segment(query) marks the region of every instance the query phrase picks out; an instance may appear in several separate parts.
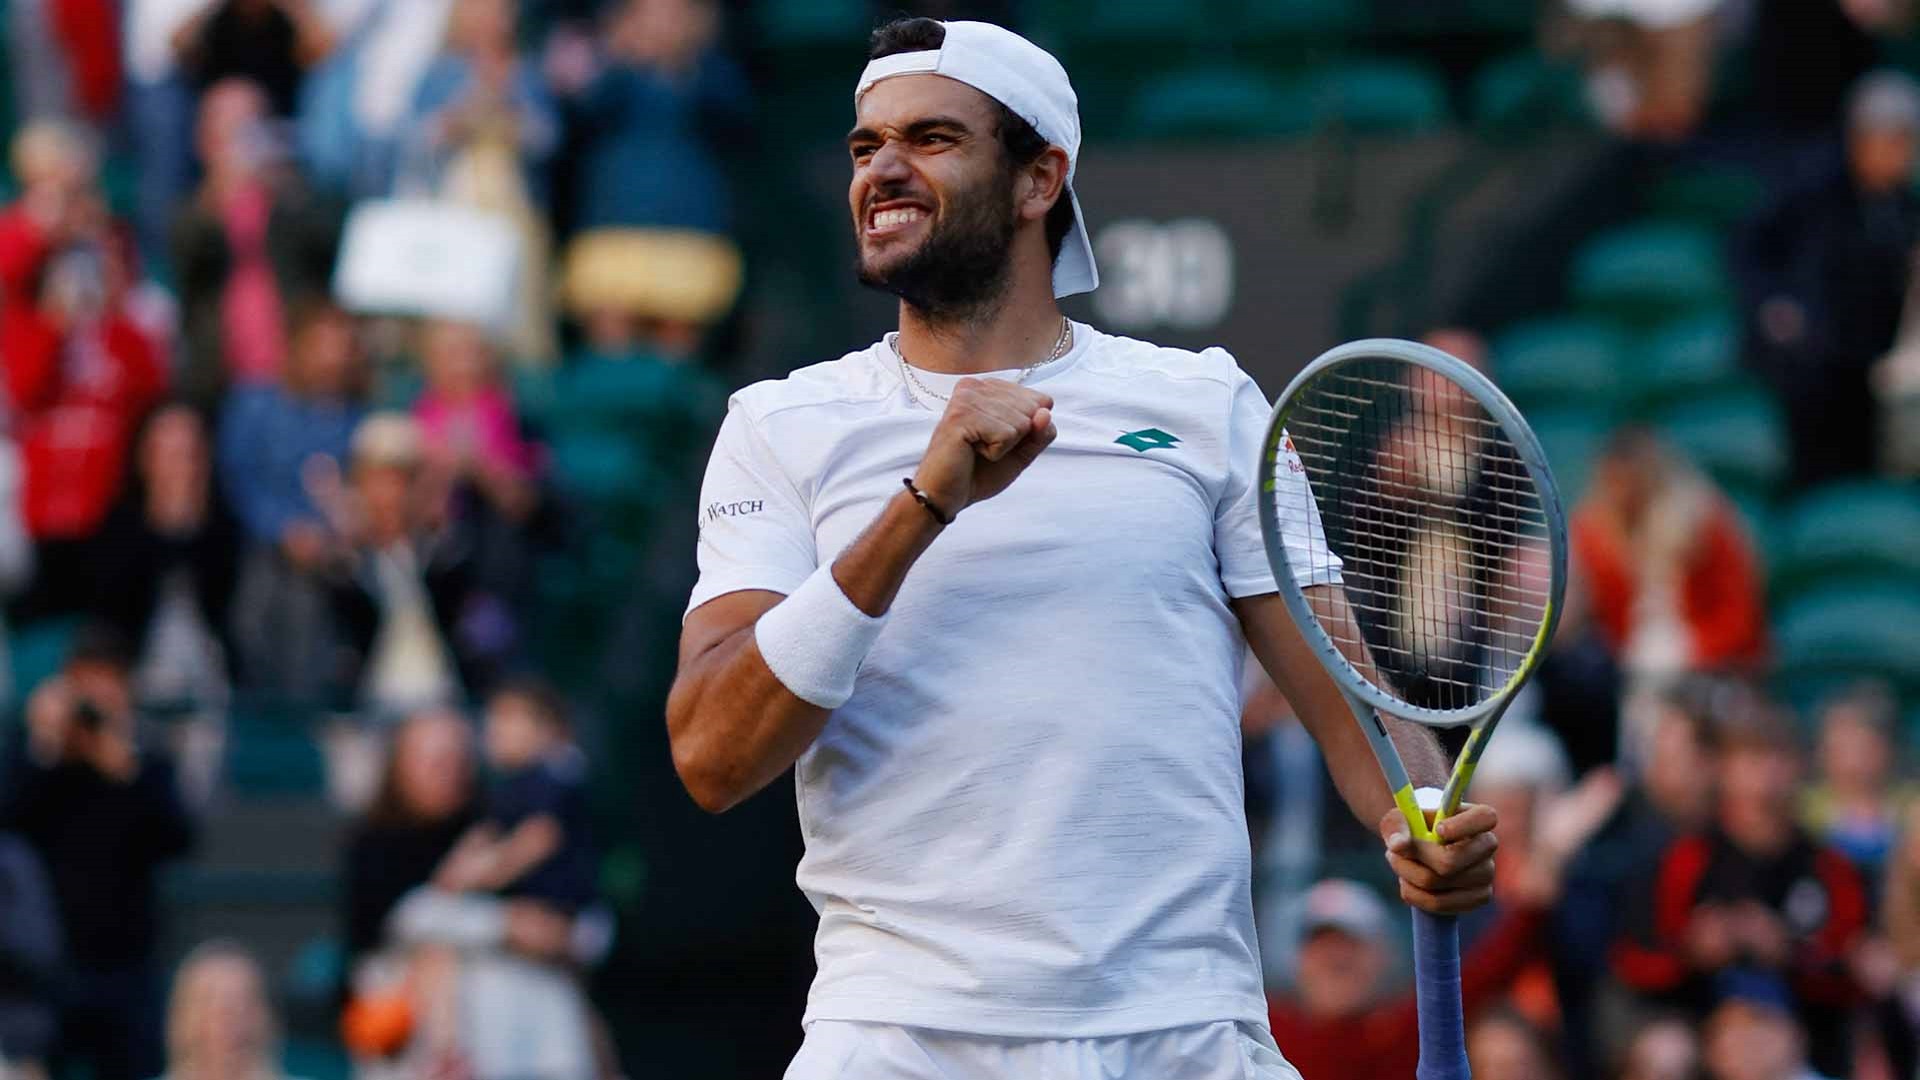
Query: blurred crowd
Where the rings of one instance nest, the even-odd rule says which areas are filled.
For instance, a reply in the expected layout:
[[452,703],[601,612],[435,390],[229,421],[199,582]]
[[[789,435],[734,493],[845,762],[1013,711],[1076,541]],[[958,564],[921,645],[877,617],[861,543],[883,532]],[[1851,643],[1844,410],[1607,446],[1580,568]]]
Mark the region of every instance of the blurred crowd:
[[[581,752],[566,699],[543,680],[537,566],[597,522],[555,472],[554,437],[530,407],[570,379],[669,435],[597,444],[624,483],[650,453],[696,455],[682,432],[710,422],[712,331],[729,311],[741,277],[720,140],[745,127],[748,93],[707,0],[624,0],[598,5],[506,0],[13,0],[4,11],[11,135],[0,210],[0,631],[60,643],[56,670],[0,674],[0,693],[24,717],[0,752],[0,1076],[252,1080],[281,1074],[269,984],[245,942],[207,942],[168,979],[161,952],[161,872],[191,852],[201,818],[222,808],[231,716],[276,713],[323,746],[328,795],[355,823],[340,868],[343,919],[342,1036],[363,1075],[493,1078],[611,1076],[613,1055],[581,980],[610,948]],[[476,232],[494,240],[480,258],[463,244]]]

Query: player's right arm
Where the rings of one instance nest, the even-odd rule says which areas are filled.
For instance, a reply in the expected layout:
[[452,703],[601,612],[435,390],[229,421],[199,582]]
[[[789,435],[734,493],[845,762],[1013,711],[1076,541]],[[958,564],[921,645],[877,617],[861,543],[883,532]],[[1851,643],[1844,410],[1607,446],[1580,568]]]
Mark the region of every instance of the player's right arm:
[[[692,610],[684,621],[677,674],[666,707],[675,768],[695,801],[710,812],[724,811],[756,792],[789,768],[822,731],[832,708],[784,683],[763,651],[756,629],[789,595],[769,589],[744,588],[719,594]],[[1050,397],[1000,380],[964,380],[957,385],[913,478],[916,487],[948,516],[1004,490],[1055,438]],[[938,536],[943,526],[902,487],[887,501],[871,525],[830,564],[831,584],[866,618],[884,617],[913,564]],[[724,545],[702,543],[702,576],[715,570],[708,560],[763,561],[764,550],[714,550]],[[786,558],[792,559],[802,521],[787,529]],[[826,641],[818,651],[858,663]],[[820,632],[831,633],[831,623],[823,620]],[[765,529],[778,542],[777,525]]]

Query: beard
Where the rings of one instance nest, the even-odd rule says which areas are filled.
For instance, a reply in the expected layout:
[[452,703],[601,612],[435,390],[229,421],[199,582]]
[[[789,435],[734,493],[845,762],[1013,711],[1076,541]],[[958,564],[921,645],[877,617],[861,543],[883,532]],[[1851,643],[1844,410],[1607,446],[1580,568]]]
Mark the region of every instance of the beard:
[[[1005,292],[1010,276],[1012,245],[1015,233],[1012,171],[996,169],[990,177],[954,194],[917,248],[897,257],[891,265],[875,266],[862,254],[859,259],[858,278],[863,285],[894,294],[934,324],[964,321],[993,304]],[[890,192],[875,192],[874,201],[895,197]],[[860,242],[860,225],[856,222],[856,247]]]

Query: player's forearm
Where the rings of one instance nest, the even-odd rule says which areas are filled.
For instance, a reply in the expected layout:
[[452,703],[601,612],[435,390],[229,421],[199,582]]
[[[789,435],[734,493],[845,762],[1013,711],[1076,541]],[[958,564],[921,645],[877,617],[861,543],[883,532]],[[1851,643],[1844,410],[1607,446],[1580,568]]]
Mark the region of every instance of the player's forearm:
[[[831,710],[806,698],[782,681],[763,651],[756,633],[757,618],[749,617],[736,631],[684,661],[668,702],[668,722],[676,767],[690,793],[703,808],[716,812],[732,807],[770,783],[795,762],[820,733]],[[870,618],[884,615],[914,563],[936,537],[941,526],[903,490],[882,511],[871,526],[835,560],[830,571],[834,583],[853,606]],[[771,610],[754,613],[763,619]]]

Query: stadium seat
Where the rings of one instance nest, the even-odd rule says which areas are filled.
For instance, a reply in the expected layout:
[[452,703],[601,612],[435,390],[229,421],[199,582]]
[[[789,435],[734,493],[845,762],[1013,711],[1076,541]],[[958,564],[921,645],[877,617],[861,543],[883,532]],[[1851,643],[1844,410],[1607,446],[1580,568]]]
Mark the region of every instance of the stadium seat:
[[1788,462],[1787,440],[1777,404],[1763,391],[1749,385],[1676,402],[1652,415],[1653,424],[1679,449],[1724,484],[1771,490],[1784,475]]
[[1578,405],[1530,411],[1527,417],[1546,454],[1563,502],[1570,507],[1586,490],[1594,463],[1609,433],[1610,425],[1606,418],[1592,409]]
[[226,779],[237,793],[261,795],[313,795],[325,790],[325,766],[315,736],[316,710],[309,705],[248,696],[236,699],[229,708],[226,747]]
[[755,20],[764,40],[790,46],[836,45],[844,42],[857,44],[865,39],[873,24],[871,8],[864,0],[761,0],[756,6]]
[[1920,586],[1882,585],[1840,585],[1802,595],[1782,606],[1772,628],[1781,680],[1793,688],[1791,695],[1800,705],[1855,678],[1870,677],[1887,679],[1908,696],[1920,692]]
[[1778,600],[1813,590],[1853,580],[1903,581],[1920,588],[1920,490],[1892,483],[1858,482],[1822,488],[1802,496],[1781,514],[1770,554],[1772,569],[1770,592]]
[[1631,392],[1638,408],[1655,408],[1687,396],[1727,387],[1739,381],[1740,326],[1736,315],[1730,310],[1711,310],[1665,322],[1650,332],[1634,352]]
[[1442,128],[1450,120],[1445,88],[1437,73],[1425,65],[1409,61],[1380,59],[1352,61],[1324,70],[1312,78],[1316,119],[1321,123],[1363,132],[1416,133]]
[[1249,36],[1288,43],[1317,41],[1348,36],[1361,28],[1367,23],[1362,0],[1286,0],[1280,3],[1269,0],[1246,0],[1238,20],[1238,31]]
[[1649,196],[1649,208],[1663,218],[1696,221],[1710,226],[1724,227],[1744,220],[1756,211],[1766,196],[1765,184],[1754,174],[1744,169],[1728,166],[1680,169],[1654,185]]
[[651,467],[633,440],[614,433],[584,430],[556,433],[551,444],[557,482],[564,491],[591,504],[604,506],[646,503],[655,490]]
[[79,620],[65,617],[38,620],[12,629],[7,640],[14,691],[14,704],[22,703],[37,684],[60,670],[79,626]]
[[1482,130],[1534,132],[1543,127],[1584,127],[1592,124],[1578,69],[1551,61],[1530,49],[1488,62],[1474,77],[1470,95],[1471,121]]
[[1508,329],[1495,338],[1492,348],[1493,377],[1502,390],[1523,407],[1574,405],[1604,412],[1610,409],[1624,388],[1625,334],[1609,321],[1581,316],[1562,316],[1527,322]]
[[1722,305],[1729,293],[1720,242],[1712,231],[1693,223],[1660,221],[1622,227],[1597,236],[1578,253],[1573,270],[1572,291],[1577,301],[1589,310],[1604,311],[1645,324],[1701,307]]
[[1177,70],[1144,82],[1134,94],[1128,126],[1134,134],[1147,137],[1182,138],[1277,136],[1303,133],[1312,127],[1314,116],[1313,99],[1297,87],[1285,87],[1252,69],[1218,65]]

